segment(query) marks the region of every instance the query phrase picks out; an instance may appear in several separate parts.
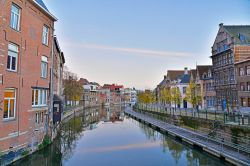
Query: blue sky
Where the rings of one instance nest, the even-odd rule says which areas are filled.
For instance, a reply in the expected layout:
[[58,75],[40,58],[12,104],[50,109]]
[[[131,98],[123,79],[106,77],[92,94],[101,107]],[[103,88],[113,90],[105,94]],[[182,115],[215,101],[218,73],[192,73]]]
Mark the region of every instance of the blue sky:
[[183,0],[76,0],[72,1],[64,0],[44,0],[49,10],[59,19],[56,25],[56,34],[59,40],[61,47],[65,54],[66,64],[70,70],[91,81],[95,81],[101,83],[114,83],[123,84],[128,87],[135,87],[140,89],[149,88],[153,88],[162,80],[168,69],[182,69],[185,67],[194,68],[196,63],[201,65],[206,64],[211,64],[210,55],[212,45],[218,29],[218,24],[222,22],[226,25],[243,25],[250,24],[250,0]]

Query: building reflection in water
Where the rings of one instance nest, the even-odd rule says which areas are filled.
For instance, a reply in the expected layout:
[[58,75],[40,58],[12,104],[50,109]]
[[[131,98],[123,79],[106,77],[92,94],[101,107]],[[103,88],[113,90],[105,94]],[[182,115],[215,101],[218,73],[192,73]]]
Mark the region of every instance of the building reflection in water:
[[[139,130],[143,133],[150,142],[144,145],[143,143],[141,144],[123,145],[112,147],[97,147],[96,149],[92,149],[93,152],[98,152],[111,151],[115,149],[120,151],[124,150],[149,147],[147,148],[155,147],[159,146],[162,150],[162,154],[165,154],[166,158],[173,158],[175,161],[175,165],[181,165],[185,162],[185,165],[225,165],[225,163],[216,158],[209,155],[198,150],[195,150],[187,145],[185,146],[177,140],[176,140],[153,129],[146,125],[135,120],[125,116],[124,111],[123,113],[124,108],[120,107],[108,107],[106,108],[94,108],[86,110],[79,112],[73,117],[61,125],[61,129],[59,134],[54,143],[50,146],[28,157],[23,160],[17,162],[12,165],[33,165],[37,166],[52,165],[54,166],[61,165],[71,159],[74,154],[74,151],[79,141],[84,141],[84,131],[93,130],[106,123],[110,124],[123,122],[125,119],[134,126],[139,126]],[[83,149],[83,150],[91,152],[87,149]],[[133,138],[133,135],[129,136]]]

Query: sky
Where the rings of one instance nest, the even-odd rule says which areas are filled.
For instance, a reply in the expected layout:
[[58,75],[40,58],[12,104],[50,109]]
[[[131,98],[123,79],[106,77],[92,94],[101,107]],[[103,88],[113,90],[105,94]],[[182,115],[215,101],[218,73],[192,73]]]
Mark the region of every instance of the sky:
[[201,65],[211,64],[211,48],[218,30],[220,22],[226,25],[250,25],[250,0],[162,0],[56,0],[44,0],[44,2],[51,13],[59,19],[56,23],[55,32],[61,48],[64,53],[66,61],[66,66],[80,77],[103,84],[108,83],[122,84],[126,87],[134,87],[138,89],[152,89],[157,86],[167,72],[167,70],[181,70],[185,67],[191,68],[195,68],[196,64]]

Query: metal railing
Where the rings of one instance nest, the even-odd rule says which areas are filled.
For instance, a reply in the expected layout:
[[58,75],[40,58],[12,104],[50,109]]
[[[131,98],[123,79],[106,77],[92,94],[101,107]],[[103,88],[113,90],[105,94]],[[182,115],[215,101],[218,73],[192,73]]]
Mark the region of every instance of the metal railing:
[[180,108],[168,107],[161,105],[153,104],[149,104],[137,103],[135,106],[135,108],[142,110],[148,111],[161,113],[165,114],[182,116],[198,118],[203,119],[211,120],[216,121],[220,121],[226,124],[239,125],[249,126],[250,128],[250,114],[235,113],[230,113],[221,111],[201,110],[198,111],[194,109],[190,108]]
[[247,146],[240,145],[220,138],[218,137],[209,137],[207,134],[194,132],[190,130],[177,126],[172,125],[161,121],[147,115],[139,113],[132,111],[125,111],[128,113],[147,122],[164,129],[172,132],[177,135],[182,137],[183,138],[189,139],[198,144],[200,144],[204,147],[206,147],[220,152],[220,154],[229,155],[240,162],[250,164],[250,149],[249,145]]

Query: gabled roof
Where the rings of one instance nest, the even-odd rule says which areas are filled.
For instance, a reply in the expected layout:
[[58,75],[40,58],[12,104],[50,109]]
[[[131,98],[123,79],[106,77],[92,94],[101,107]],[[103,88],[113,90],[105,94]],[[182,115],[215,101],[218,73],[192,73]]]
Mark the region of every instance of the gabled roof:
[[197,70],[199,74],[199,77],[201,80],[204,73],[208,74],[209,69],[211,72],[212,68],[212,65],[198,65],[197,68]]
[[79,82],[80,82],[81,85],[85,85],[90,83],[89,82],[88,80],[84,78],[80,78]]
[[54,20],[52,21],[57,21],[57,18],[49,12],[48,8],[46,6],[43,1],[44,0],[29,0],[32,2],[40,9],[42,10],[40,11],[42,11],[51,18]]
[[181,77],[184,73],[184,70],[168,70],[167,73],[167,78],[172,81],[175,80],[176,80]]
[[125,87],[122,85],[110,84],[112,85],[108,84],[104,84],[102,88],[105,89],[110,89],[112,91],[123,88]]
[[168,80],[164,79],[160,82],[159,86],[162,87],[167,85],[167,81]]
[[189,83],[190,81],[190,75],[188,74],[183,74],[181,78],[180,84],[181,83]]
[[54,40],[55,46],[62,59],[64,65],[65,62],[65,59],[64,54],[61,50],[58,42],[57,37],[54,37]]
[[[250,25],[223,25],[223,26],[227,33],[229,33],[233,38],[234,36],[235,42],[235,44],[250,44]],[[245,40],[242,41],[240,36],[244,36],[243,37]]]
[[35,0],[42,8],[48,12],[50,11],[48,9],[42,0]]
[[96,82],[89,82],[89,84],[93,85],[100,86],[100,84]]

